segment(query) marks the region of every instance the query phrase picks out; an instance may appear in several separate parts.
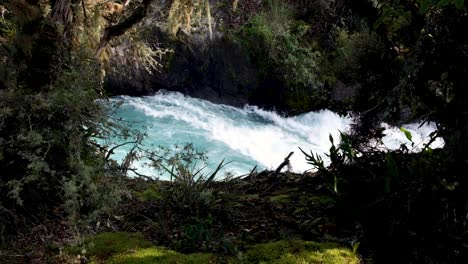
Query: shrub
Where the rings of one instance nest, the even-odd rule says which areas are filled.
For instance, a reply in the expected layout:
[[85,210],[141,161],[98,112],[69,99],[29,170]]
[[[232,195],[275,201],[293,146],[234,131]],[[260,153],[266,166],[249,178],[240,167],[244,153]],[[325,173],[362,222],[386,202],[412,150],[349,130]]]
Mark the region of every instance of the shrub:
[[102,136],[108,124],[105,108],[97,102],[100,80],[95,71],[96,65],[89,62],[79,54],[75,54],[75,59],[68,69],[59,73],[59,78],[45,90],[34,91],[32,87],[25,87],[10,81],[8,89],[0,90],[0,169],[2,173],[0,180],[0,202],[4,211],[9,213],[0,215],[0,224],[5,226],[5,233],[16,233],[23,227],[41,223],[45,218],[68,217],[74,224],[82,220],[93,221],[102,213],[109,213],[118,202],[122,190],[118,184],[118,177],[111,177],[105,173],[105,147],[96,145],[93,138]]
[[335,70],[340,78],[349,78],[349,76],[356,78],[363,77],[360,75],[356,76],[356,74],[361,74],[369,69],[375,69],[379,64],[383,55],[384,45],[376,33],[369,31],[366,26],[361,26],[361,30],[357,32],[351,33],[344,29],[338,30],[336,39],[337,45],[336,49]]
[[195,150],[192,144],[188,144],[181,148],[176,144],[174,152],[166,148],[160,147],[157,151],[147,152],[146,156],[150,161],[151,166],[161,172],[166,172],[170,177],[170,186],[162,190],[161,195],[166,203],[171,204],[171,208],[177,210],[179,209],[185,211],[189,208],[195,217],[199,216],[199,209],[209,206],[211,193],[208,188],[215,178],[218,173],[225,165],[223,160],[214,171],[208,175],[204,175],[204,170],[207,166],[205,153]]
[[[176,146],[172,149],[161,147],[153,151],[147,151],[142,155],[150,159],[150,165],[160,172],[170,177],[170,181],[164,181],[145,183],[143,189],[134,192],[137,204],[142,204],[141,210],[133,208],[127,223],[133,220],[138,227],[152,234],[152,236],[166,244],[183,252],[193,252],[197,250],[206,251],[226,251],[228,241],[224,238],[224,234],[217,229],[219,211],[227,214],[228,208],[222,208],[217,202],[222,200],[223,194],[212,189],[212,185],[216,176],[224,165],[222,161],[213,172],[205,175],[206,161],[205,154],[194,149],[193,144],[188,144],[182,147]],[[133,206],[124,204],[124,207]]]
[[[375,261],[392,262],[427,262],[428,258],[433,263],[458,262],[466,253],[456,244],[467,224],[462,219],[466,212],[466,200],[461,185],[462,179],[451,164],[453,163],[445,151],[427,148],[420,153],[411,153],[404,145],[397,151],[383,150],[367,143],[356,144],[356,135],[343,135],[342,142],[336,147],[332,145],[329,155],[332,162],[329,167],[325,167],[318,156],[306,154],[306,159],[318,169],[321,177],[327,179],[329,188],[335,190],[336,201],[333,205],[336,213],[336,224],[342,230],[352,230],[359,239],[363,247],[374,252]],[[411,137],[408,131],[401,130],[410,141]],[[396,249],[400,254],[394,255]],[[382,140],[377,136],[376,141]]]
[[315,103],[313,99],[318,99],[317,88],[320,84],[315,80],[317,79],[318,63],[322,55],[316,43],[307,38],[307,33],[310,26],[303,21],[294,19],[294,15],[287,5],[280,1],[276,0],[272,0],[265,11],[258,14],[250,20],[248,24],[243,28],[242,35],[245,44],[252,52],[252,57],[257,61],[263,74],[265,79],[273,79],[281,83],[286,89],[286,91],[281,91],[286,100],[286,105],[293,109],[302,111],[307,110]]

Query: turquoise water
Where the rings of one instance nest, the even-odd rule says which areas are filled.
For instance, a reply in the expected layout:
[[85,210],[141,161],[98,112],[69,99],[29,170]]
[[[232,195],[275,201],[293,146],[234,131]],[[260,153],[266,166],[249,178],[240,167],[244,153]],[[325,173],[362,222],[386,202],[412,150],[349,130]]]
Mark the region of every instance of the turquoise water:
[[[291,159],[291,170],[299,173],[312,168],[305,161],[303,156],[298,147],[321,154],[327,152],[330,147],[329,134],[338,139],[339,131],[347,131],[352,122],[351,117],[342,117],[328,110],[308,113],[293,117],[284,117],[274,112],[262,110],[256,107],[248,106],[237,108],[225,105],[214,104],[204,100],[187,97],[179,93],[167,93],[167,92],[145,97],[115,97],[111,101],[123,103],[115,114],[124,120],[129,121],[132,126],[148,134],[143,143],[148,148],[159,146],[172,147],[176,144],[181,145],[192,143],[196,149],[206,152],[209,164],[206,171],[213,170],[223,159],[231,163],[223,169],[237,175],[247,174],[256,165],[258,170],[276,168],[291,151],[295,152]],[[403,133],[396,128],[387,127],[388,136],[383,140],[387,147],[396,148],[402,143],[408,143]],[[413,133],[413,141],[418,142],[422,140],[435,129],[431,126],[419,128],[414,124],[404,126]],[[133,164],[139,173],[164,178],[146,165],[144,159]],[[113,156],[116,160],[121,160],[129,150],[131,146],[125,146],[118,149]]]

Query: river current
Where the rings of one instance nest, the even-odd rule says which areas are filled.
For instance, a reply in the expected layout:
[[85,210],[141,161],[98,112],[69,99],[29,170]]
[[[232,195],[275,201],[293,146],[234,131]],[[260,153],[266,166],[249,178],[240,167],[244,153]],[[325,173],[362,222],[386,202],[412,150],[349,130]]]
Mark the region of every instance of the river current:
[[[320,154],[326,159],[326,155],[331,145],[329,138],[330,133],[335,139],[335,143],[339,138],[339,131],[347,131],[352,123],[352,117],[342,117],[328,110],[307,113],[292,117],[284,117],[273,111],[266,111],[254,106],[247,106],[240,108],[212,103],[204,100],[188,97],[178,93],[161,92],[153,96],[137,97],[118,96],[113,98],[111,102],[122,104],[115,113],[117,117],[129,122],[132,127],[148,133],[143,143],[145,147],[150,148],[161,146],[171,148],[176,144],[181,146],[190,142],[197,149],[206,153],[209,165],[205,169],[207,173],[215,168],[223,159],[230,162],[220,175],[228,171],[236,175],[246,174],[256,165],[258,170],[276,168],[291,151],[296,152],[291,158],[291,171],[302,172],[312,168],[305,160],[303,155],[297,147]],[[418,151],[423,147],[423,143],[428,140],[429,135],[436,127],[432,124],[426,124],[420,128],[418,124],[412,124],[402,125],[411,133],[415,148],[400,129],[383,124],[386,129],[382,147],[393,149],[398,148],[402,144],[408,144],[408,148]],[[143,159],[134,164],[139,173],[164,178],[146,165]],[[116,150],[113,156],[116,160],[122,160],[131,147],[125,146]],[[437,140],[431,147],[439,147],[443,145],[443,141]]]

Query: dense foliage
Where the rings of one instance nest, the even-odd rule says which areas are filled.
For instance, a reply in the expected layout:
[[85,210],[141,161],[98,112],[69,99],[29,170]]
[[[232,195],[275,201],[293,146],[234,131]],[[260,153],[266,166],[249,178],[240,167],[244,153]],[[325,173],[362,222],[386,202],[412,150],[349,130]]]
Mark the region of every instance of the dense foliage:
[[[106,154],[107,146],[97,144],[95,140],[117,135],[125,136],[125,131],[107,117],[108,109],[96,100],[102,98],[102,66],[98,58],[101,54],[100,48],[110,37],[99,9],[91,3],[82,3],[82,9],[68,1],[55,1],[51,3],[28,2],[17,0],[4,3],[0,25],[1,29],[0,104],[0,235],[2,243],[30,231],[31,227],[62,219],[68,223],[65,233],[73,233],[84,228],[85,224],[96,223],[102,214],[108,214],[119,201],[123,190],[119,183],[120,173],[108,173],[113,170]],[[95,28],[83,29],[95,22]],[[60,227],[53,227],[52,233],[58,232]],[[121,24],[111,26],[114,31]],[[124,18],[124,29],[129,22]],[[100,42],[102,30],[104,35]]]
[[[232,1],[228,6],[222,41],[232,41],[237,50],[249,52],[241,59],[259,72],[255,90],[249,95],[260,104],[268,102],[293,114],[327,106],[343,111],[352,110],[360,115],[350,134],[341,133],[341,142],[333,145],[328,154],[332,163],[327,167],[316,153],[302,152],[316,172],[301,175],[253,171],[243,178],[214,179],[224,163],[207,175],[197,166],[207,160],[189,145],[174,154],[167,150],[143,150],[140,145],[143,136],[133,134],[109,115],[102,85],[107,70],[125,79],[123,72],[150,72],[160,65],[158,59],[170,50],[154,49],[148,42],[154,32],[145,26],[136,26],[147,14],[153,1],[147,0],[118,3],[58,0],[54,1],[13,0],[1,1],[0,36],[0,245],[22,253],[36,246],[59,256],[55,243],[76,242],[70,254],[80,254],[78,261],[85,261],[86,249],[95,260],[111,259],[117,263],[132,261],[142,256],[151,261],[167,258],[175,261],[212,261],[214,254],[231,256],[232,263],[259,263],[263,261],[293,263],[355,260],[357,247],[364,258],[380,263],[460,263],[468,258],[468,199],[466,194],[468,161],[468,66],[467,3],[462,0],[374,0]],[[166,31],[157,33],[181,45],[195,29],[210,35],[202,41],[214,41],[216,35],[211,8],[214,1],[175,0],[164,4],[169,13]],[[370,144],[382,140],[381,120],[397,123],[415,119],[436,122],[438,130],[430,136],[445,139],[444,149],[431,149],[428,145],[418,154],[404,146],[396,151],[383,150]],[[130,166],[132,161],[144,157],[161,173],[170,175],[170,181],[158,181],[139,174]],[[104,231],[141,231],[145,238],[186,253],[201,251],[211,254],[184,255],[153,246],[140,235],[106,233],[82,240],[79,233]],[[133,148],[121,164],[109,159],[113,151],[124,144],[134,144]],[[318,244],[291,239],[297,238],[337,242],[353,248],[353,254],[333,244]],[[110,137],[122,137],[125,143],[107,144]],[[26,261],[34,257],[29,254],[12,255]],[[250,245],[271,240],[281,241],[255,246]],[[125,175],[133,171],[138,177],[131,179]],[[108,240],[115,240],[115,247],[108,247]],[[411,142],[411,133],[401,130]],[[162,11],[154,6],[153,14]]]

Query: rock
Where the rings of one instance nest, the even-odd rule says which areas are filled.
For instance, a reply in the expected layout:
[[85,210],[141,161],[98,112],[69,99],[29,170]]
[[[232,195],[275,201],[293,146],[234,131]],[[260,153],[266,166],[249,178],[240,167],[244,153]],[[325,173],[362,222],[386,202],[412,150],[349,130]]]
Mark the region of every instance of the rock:
[[[167,56],[163,62],[166,66],[159,72],[151,73],[143,71],[133,71],[128,75],[110,73],[106,76],[105,89],[112,95],[122,94],[135,96],[148,95],[160,90],[177,91],[193,97],[204,99],[217,103],[221,103],[236,106],[242,106],[250,102],[251,94],[255,91],[258,80],[258,73],[253,64],[249,61],[246,50],[235,40],[217,33],[212,41],[197,35],[185,36],[179,40],[173,40],[159,28],[153,28],[153,35],[167,48],[173,49],[174,53]],[[112,68],[118,68],[122,66],[113,64]]]
[[350,86],[346,86],[343,82],[339,81],[337,81],[335,85],[332,88],[331,96],[331,100],[336,101],[344,102],[347,101],[352,100],[356,94],[356,90],[355,87]]

